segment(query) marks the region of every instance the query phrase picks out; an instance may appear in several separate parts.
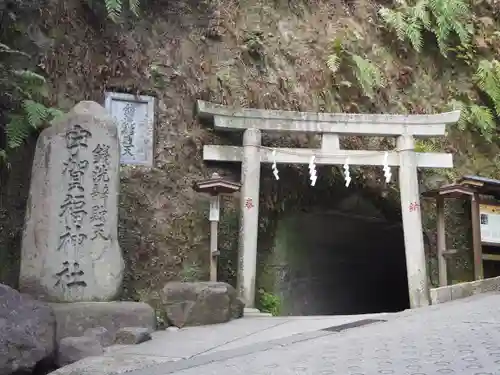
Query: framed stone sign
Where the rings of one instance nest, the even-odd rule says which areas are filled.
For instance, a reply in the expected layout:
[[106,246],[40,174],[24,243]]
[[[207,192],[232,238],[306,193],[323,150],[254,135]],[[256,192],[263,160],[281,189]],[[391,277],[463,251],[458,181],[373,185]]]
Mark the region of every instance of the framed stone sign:
[[153,152],[154,148],[155,98],[150,96],[136,95],[112,92],[105,92],[105,108],[118,123],[118,132],[120,143],[120,164],[142,165],[152,167],[154,160]]

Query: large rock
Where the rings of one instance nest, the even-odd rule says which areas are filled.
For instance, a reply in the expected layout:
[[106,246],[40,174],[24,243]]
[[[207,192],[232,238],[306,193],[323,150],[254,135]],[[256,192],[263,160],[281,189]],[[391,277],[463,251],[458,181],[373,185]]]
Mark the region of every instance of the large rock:
[[39,299],[57,302],[92,301],[107,301],[116,296],[122,282],[124,263],[117,236],[117,209],[119,190],[119,144],[116,124],[103,107],[94,102],[81,102],[70,112],[41,133],[38,139],[34,158],[22,248],[20,276],[20,290]]
[[245,304],[242,298],[238,297],[232,302],[231,307],[231,319],[238,319],[243,317],[244,315]]
[[124,327],[117,331],[115,340],[115,344],[122,345],[133,345],[142,343],[151,340],[151,334],[149,329],[141,327]]
[[84,336],[93,338],[97,340],[103,347],[107,347],[113,344],[114,340],[114,338],[112,334],[104,327],[98,327],[94,328],[90,328],[86,330],[85,329]]
[[102,355],[104,351],[103,347],[97,339],[90,337],[83,336],[81,337],[67,337],[61,340],[58,345],[57,364],[61,367],[68,365],[87,357]]
[[28,296],[19,293],[6,285],[0,284],[0,374],[9,374],[15,371],[33,368],[39,361],[51,357],[55,350],[55,319],[51,308],[46,304],[32,299]]
[[227,322],[233,318],[241,317],[244,305],[237,297],[235,289],[228,284],[220,282],[168,282],[161,292],[161,299],[165,314],[171,324],[177,327],[212,324]]
[[118,330],[125,327],[141,327],[153,330],[156,328],[156,320],[155,313],[152,307],[145,303],[123,301],[125,302],[88,302],[66,303],[54,303],[50,304],[55,314],[57,327],[56,333],[58,342],[65,337],[76,337],[83,336],[88,330],[93,328],[102,327],[106,329],[110,335],[114,338]]

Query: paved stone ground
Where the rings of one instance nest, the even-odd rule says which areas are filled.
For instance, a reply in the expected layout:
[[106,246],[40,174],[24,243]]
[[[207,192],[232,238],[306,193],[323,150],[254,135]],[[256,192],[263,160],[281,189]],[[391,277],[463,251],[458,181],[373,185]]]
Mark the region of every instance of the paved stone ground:
[[166,363],[127,373],[127,375],[162,375],[166,374],[189,375],[272,375],[335,375],[373,375],[377,374],[418,375],[444,374],[477,375],[500,374],[500,294],[485,294],[449,303],[405,312],[384,322],[347,330],[338,333],[321,331],[313,335],[273,342],[256,344],[246,349],[242,348],[204,355],[191,359]]
[[192,358],[208,354],[251,346],[261,343],[266,343],[299,334],[311,332],[316,334],[320,330],[328,327],[340,325],[366,319],[387,319],[391,314],[366,314],[362,315],[334,316],[282,317],[253,317],[234,320],[228,323],[195,327],[186,327],[176,332],[158,331],[153,333],[153,340],[141,344],[124,347],[109,352],[106,356],[126,355],[143,355],[159,357],[174,361]]

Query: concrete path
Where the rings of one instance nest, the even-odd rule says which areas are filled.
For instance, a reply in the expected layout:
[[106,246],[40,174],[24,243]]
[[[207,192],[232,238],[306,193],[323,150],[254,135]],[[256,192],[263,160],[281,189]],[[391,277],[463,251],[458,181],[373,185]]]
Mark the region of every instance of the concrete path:
[[247,352],[235,350],[201,356],[197,359],[177,362],[174,366],[166,364],[149,368],[148,371],[133,371],[129,375],[161,375],[166,374],[189,375],[209,374],[226,375],[294,374],[325,375],[329,374],[350,375],[369,375],[381,374],[410,375],[451,374],[464,375],[500,375],[500,294],[486,294],[450,303],[403,313],[385,322],[345,330],[339,333],[331,332],[320,336],[289,343],[283,342],[270,347],[263,343],[259,344],[262,348],[255,348]]
[[284,338],[303,333],[312,332],[331,327],[366,319],[386,319],[387,314],[366,314],[364,315],[293,317],[251,317],[235,320],[228,323],[198,327],[188,327],[175,332],[167,331],[160,331],[153,333],[153,340],[137,345],[125,347],[109,352],[106,356],[113,356],[126,354],[130,355],[153,356],[174,361],[196,357],[202,355],[233,349]]
[[[131,374],[140,369],[143,375],[149,375],[149,371],[162,373],[165,369],[156,366],[178,364],[182,368],[188,364],[211,361],[213,356],[219,359],[233,356],[237,353],[247,353],[251,351],[259,351],[268,346],[272,346],[285,340],[295,341],[326,334],[320,330],[334,326],[340,326],[367,319],[387,319],[391,314],[375,314],[340,316],[288,317],[257,317],[253,315],[224,324],[197,327],[190,327],[175,331],[160,331],[153,333],[153,340],[138,345],[109,347],[110,351],[103,356],[97,357],[89,357],[55,371],[50,375],[102,375]],[[172,371],[171,366],[168,371]]]
[[[404,312],[399,314],[349,317],[265,318],[245,319],[225,325],[194,328],[173,332],[163,333],[165,340],[158,339],[132,348],[113,356],[87,359],[57,371],[58,374],[90,374],[165,375],[169,374],[184,375],[290,375],[375,375],[384,374],[407,375],[438,375],[445,374],[468,375],[500,375],[500,293],[490,293],[448,303]],[[341,325],[361,319],[382,319],[387,320],[358,327]],[[324,329],[335,325],[341,328],[330,330]]]

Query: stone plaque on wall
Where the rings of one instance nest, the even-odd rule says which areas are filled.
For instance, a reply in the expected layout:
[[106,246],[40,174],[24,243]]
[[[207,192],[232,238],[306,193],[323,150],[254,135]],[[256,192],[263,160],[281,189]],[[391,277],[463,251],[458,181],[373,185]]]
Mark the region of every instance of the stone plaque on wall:
[[124,263],[118,240],[119,148],[116,123],[102,106],[94,102],[81,102],[66,115],[41,132],[36,145],[22,246],[19,288],[23,292],[32,295],[39,299],[61,302],[90,301],[105,301],[113,299],[119,291],[123,277]]
[[150,96],[135,95],[122,93],[106,92],[105,97],[105,108],[117,122],[119,127],[118,131],[120,142],[120,160],[121,164],[153,166],[154,132],[155,108],[154,104],[155,98]]

